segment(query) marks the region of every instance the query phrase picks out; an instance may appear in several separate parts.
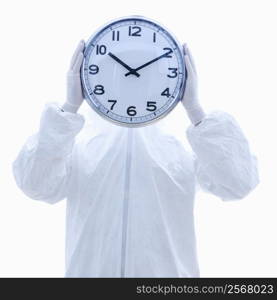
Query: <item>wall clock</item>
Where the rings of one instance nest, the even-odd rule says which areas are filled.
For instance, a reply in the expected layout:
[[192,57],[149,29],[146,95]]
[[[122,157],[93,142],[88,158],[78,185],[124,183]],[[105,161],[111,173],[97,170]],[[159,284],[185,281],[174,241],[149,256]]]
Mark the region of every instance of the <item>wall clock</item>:
[[88,41],[85,48],[81,76],[84,95],[88,103],[95,111],[108,120],[122,126],[135,127],[142,126],[158,120],[168,114],[176,105],[183,95],[185,86],[185,66],[182,48],[176,39],[166,28],[147,18],[138,16],[119,18],[107,24],[98,30]]

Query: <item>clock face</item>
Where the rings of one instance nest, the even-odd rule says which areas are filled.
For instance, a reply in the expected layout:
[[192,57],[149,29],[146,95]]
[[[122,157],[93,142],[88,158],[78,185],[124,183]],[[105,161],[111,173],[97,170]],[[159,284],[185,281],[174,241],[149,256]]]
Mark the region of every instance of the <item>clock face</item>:
[[107,25],[95,34],[86,45],[85,56],[82,68],[82,81],[85,97],[90,106],[101,115],[118,124],[128,126],[141,126],[165,116],[177,103],[183,93],[185,77],[185,70],[182,51],[178,43],[169,32],[152,21],[141,17],[131,17],[115,21]]

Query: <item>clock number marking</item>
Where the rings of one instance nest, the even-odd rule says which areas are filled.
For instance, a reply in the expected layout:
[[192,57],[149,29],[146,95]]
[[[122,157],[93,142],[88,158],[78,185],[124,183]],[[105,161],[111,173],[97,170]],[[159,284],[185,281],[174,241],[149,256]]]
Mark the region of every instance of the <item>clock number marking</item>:
[[166,58],[172,58],[172,55],[169,55],[174,51],[170,48],[164,48],[162,49],[168,51],[165,55]]
[[170,97],[170,95],[169,88],[167,88],[160,94],[163,96]]
[[89,74],[94,75],[98,73],[99,71],[99,67],[96,65],[93,64],[89,66]]
[[147,101],[147,106],[146,110],[148,111],[152,111],[151,112],[156,110],[157,109],[156,102],[154,101]]
[[96,52],[97,56],[98,54],[102,55],[106,54],[107,50],[106,46],[104,45],[97,45],[96,48]]
[[153,41],[155,44],[156,40],[156,32],[154,32],[153,35]]
[[117,31],[113,30],[112,33],[112,40],[115,41],[119,41],[120,33],[120,31]]
[[110,110],[113,110],[114,106],[117,102],[117,100],[109,100],[107,101],[113,103],[110,108]]
[[135,109],[137,108],[134,106],[129,106],[127,109],[127,114],[130,116],[135,116],[137,113]]
[[140,31],[141,33],[141,28],[138,26],[129,26],[129,36],[137,36],[135,37],[141,36]]
[[178,74],[177,73],[178,68],[168,68],[169,71],[171,71],[171,74],[168,74],[167,77],[172,78],[176,78]]
[[94,89],[93,93],[97,95],[103,95],[105,93],[104,88],[102,85],[96,85]]

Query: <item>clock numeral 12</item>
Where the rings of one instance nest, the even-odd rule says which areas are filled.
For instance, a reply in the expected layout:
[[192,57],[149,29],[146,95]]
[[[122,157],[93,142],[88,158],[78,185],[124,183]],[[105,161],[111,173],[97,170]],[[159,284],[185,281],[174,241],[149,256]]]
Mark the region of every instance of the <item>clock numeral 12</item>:
[[129,36],[137,36],[135,37],[141,36],[140,31],[141,33],[141,28],[138,26],[129,26]]
[[120,33],[120,31],[116,30],[118,31],[113,30],[112,33],[112,40],[115,41],[119,41]]

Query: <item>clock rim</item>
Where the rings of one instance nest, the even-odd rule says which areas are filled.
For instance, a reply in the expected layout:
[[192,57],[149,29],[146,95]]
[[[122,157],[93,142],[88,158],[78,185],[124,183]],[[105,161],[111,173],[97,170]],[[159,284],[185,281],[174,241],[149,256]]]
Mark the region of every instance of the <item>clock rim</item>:
[[[83,62],[81,68],[81,83],[83,95],[86,102],[96,113],[106,120],[116,125],[129,128],[134,128],[143,127],[154,123],[166,117],[177,105],[183,97],[185,90],[187,74],[182,47],[175,35],[170,32],[165,26],[158,22],[150,18],[138,15],[132,15],[130,16],[120,17],[112,20],[97,28],[87,41],[85,43],[84,57]],[[144,21],[152,23],[158,26],[169,34],[169,35],[174,41],[180,52],[184,70],[184,73],[182,77],[181,85],[177,94],[175,98],[170,106],[165,112],[158,116],[150,120],[137,123],[129,123],[113,119],[109,117],[98,109],[97,110],[97,105],[93,101],[93,100],[88,93],[87,90],[85,78],[85,69],[84,71],[86,57],[89,50],[89,46],[94,38],[102,32],[113,24],[123,21],[127,21],[132,20]]]

